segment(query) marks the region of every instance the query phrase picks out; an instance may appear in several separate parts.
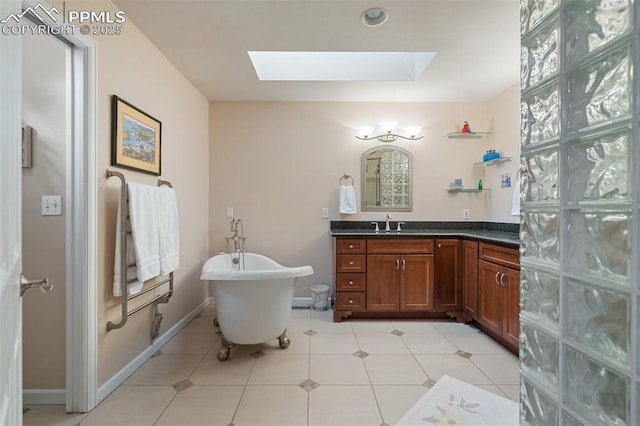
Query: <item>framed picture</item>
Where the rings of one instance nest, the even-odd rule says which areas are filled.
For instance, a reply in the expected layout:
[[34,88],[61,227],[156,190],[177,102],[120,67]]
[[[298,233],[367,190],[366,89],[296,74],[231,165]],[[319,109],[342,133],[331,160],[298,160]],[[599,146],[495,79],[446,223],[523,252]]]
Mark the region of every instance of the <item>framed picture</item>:
[[112,101],[112,165],[155,175],[161,175],[161,122],[113,94]]

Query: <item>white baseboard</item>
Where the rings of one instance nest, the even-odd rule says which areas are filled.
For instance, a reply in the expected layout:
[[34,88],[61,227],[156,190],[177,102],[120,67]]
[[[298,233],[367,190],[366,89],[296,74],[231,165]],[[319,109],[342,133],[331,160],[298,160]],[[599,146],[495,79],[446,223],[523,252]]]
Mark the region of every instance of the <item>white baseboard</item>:
[[293,300],[292,304],[293,308],[307,308],[311,307],[313,299],[310,297],[294,297]]
[[[101,386],[98,388],[96,396],[96,406],[101,402],[128,378],[132,374],[139,368],[173,337],[210,304],[213,303],[213,297],[208,297],[202,303],[160,336],[156,338],[150,346],[142,352],[117,373],[109,379]],[[62,403],[64,404],[64,398]]]
[[[313,304],[313,298],[311,297],[294,297],[292,307],[295,308],[310,308]],[[333,296],[329,295],[329,301],[330,305],[332,304]]]
[[23,404],[28,405],[66,405],[66,389],[23,389]]

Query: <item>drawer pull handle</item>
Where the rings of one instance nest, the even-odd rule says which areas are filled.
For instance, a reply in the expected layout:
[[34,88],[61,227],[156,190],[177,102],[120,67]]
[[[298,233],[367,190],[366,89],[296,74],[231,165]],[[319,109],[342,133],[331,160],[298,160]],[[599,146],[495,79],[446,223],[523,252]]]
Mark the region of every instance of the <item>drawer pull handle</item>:
[[354,262],[353,261],[349,261],[349,265],[354,265]]
[[349,299],[348,302],[349,304],[353,304],[354,303],[353,299]]
[[353,285],[354,283],[351,279],[348,283],[349,285]]
[[396,270],[399,270],[400,268],[400,260],[398,259],[396,259]]
[[349,248],[352,249],[354,248],[354,245],[353,244],[349,244]]
[[402,259],[402,269],[405,270],[406,268],[406,260],[404,259]]
[[505,275],[503,272],[500,277],[500,284],[502,287],[506,287],[506,285],[503,280],[504,280]]
[[496,284],[500,284],[499,281],[499,279],[500,271],[498,271],[495,276],[494,279],[496,283]]

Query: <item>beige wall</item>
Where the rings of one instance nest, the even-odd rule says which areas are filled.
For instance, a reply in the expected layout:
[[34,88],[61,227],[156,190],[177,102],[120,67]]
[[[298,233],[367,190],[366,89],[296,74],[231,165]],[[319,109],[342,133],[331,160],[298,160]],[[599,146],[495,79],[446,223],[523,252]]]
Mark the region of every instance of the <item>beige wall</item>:
[[[505,156],[513,156],[513,161],[486,167],[487,183],[493,188],[491,192],[487,194],[487,201],[486,220],[492,222],[519,223],[519,216],[511,216],[511,206],[516,175],[519,165],[520,147],[519,143],[520,137],[520,86],[516,84],[505,91],[492,100],[489,104],[490,109],[494,118],[493,125],[493,133],[488,142],[491,148],[495,149]],[[511,187],[502,189],[500,185],[501,174],[510,173],[512,185]]]
[[66,270],[65,265],[65,210],[62,216],[41,216],[41,196],[46,195],[62,195],[64,204],[66,188],[66,139],[65,116],[66,99],[65,46],[53,37],[27,35],[23,39],[23,123],[34,128],[36,135],[33,145],[33,168],[23,168],[22,176],[23,194],[22,220],[23,224],[23,273],[30,279],[48,277],[55,290],[47,294],[34,290],[27,291],[23,298],[23,385],[25,389],[64,389],[66,364],[65,317]]
[[[98,385],[102,385],[151,344],[151,307],[130,317],[124,328],[106,333],[106,323],[110,320],[118,321],[120,313],[119,298],[112,297],[113,262],[117,200],[120,192],[118,178],[105,179],[105,170],[110,167],[111,131],[111,96],[116,94],[162,122],[162,179],[171,181],[177,192],[180,220],[180,267],[176,274],[175,293],[169,304],[159,306],[164,315],[161,334],[203,302],[208,295],[206,285],[199,280],[200,270],[209,253],[208,234],[209,218],[208,205],[209,181],[208,101],[157,49],[129,20],[125,24],[123,34],[97,37],[98,49],[97,73],[98,77],[97,107],[98,238]],[[116,7],[109,1],[73,2],[66,1],[66,10],[118,11]],[[156,185],[156,176],[120,169],[130,181]]]
[[[332,283],[332,241],[329,235],[329,220],[321,219],[321,209],[328,206],[331,220],[384,220],[385,212],[360,212],[355,215],[339,215],[338,210],[339,179],[345,172],[354,176],[357,199],[360,204],[361,154],[380,142],[356,140],[354,136],[359,126],[395,120],[401,125],[419,124],[423,126],[424,139],[417,141],[400,141],[394,143],[413,153],[414,205],[412,212],[393,212],[393,219],[410,221],[462,221],[462,208],[469,208],[472,221],[485,221],[486,194],[448,194],[445,190],[455,177],[462,177],[467,187],[485,177],[484,167],[473,166],[490,145],[485,139],[460,140],[442,137],[449,131],[459,130],[462,121],[468,120],[475,131],[489,131],[498,120],[484,103],[442,103],[252,103],[212,102],[210,108],[211,168],[210,203],[211,254],[225,249],[224,236],[229,233],[229,221],[226,217],[226,207],[234,207],[236,216],[242,219],[247,237],[247,250],[264,254],[285,265],[311,264],[315,271],[314,276],[300,280],[295,296],[310,296],[309,285],[317,283]],[[517,134],[512,137],[513,143],[518,146]]]

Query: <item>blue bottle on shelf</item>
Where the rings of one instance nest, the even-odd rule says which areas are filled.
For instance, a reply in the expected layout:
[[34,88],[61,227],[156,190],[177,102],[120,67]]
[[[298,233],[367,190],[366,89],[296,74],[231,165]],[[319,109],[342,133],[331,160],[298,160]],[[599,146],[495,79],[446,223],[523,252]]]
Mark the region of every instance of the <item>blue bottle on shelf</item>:
[[483,162],[484,162],[497,159],[498,158],[500,158],[500,153],[499,153],[494,150],[488,150],[483,156]]

